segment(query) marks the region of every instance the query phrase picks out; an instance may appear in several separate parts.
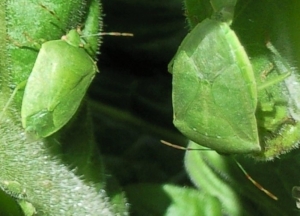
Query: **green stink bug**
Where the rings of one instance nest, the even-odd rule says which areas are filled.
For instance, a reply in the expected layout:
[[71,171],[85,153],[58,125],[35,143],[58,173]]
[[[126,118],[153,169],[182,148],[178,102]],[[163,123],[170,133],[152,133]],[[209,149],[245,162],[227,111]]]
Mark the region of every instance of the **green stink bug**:
[[183,41],[174,59],[172,71],[173,77],[173,96],[174,124],[182,133],[195,142],[213,149],[222,153],[245,153],[258,152],[262,149],[259,144],[258,134],[255,113],[257,101],[257,92],[255,79],[251,64],[244,49],[235,34],[226,23],[210,19],[206,19],[195,27]]
[[[27,81],[23,98],[21,114],[22,120],[22,124],[26,131],[33,132],[39,137],[47,137],[60,129],[70,120],[77,110],[84,96],[98,69],[95,62],[83,47],[84,45],[77,30],[73,29],[67,35],[63,36],[61,40],[50,41],[43,43],[31,73]],[[109,32],[111,33],[103,33],[92,35],[93,36],[105,35],[128,36],[133,36],[129,33]]]
[[174,58],[171,70],[173,77],[173,96],[174,124],[180,131],[190,139],[197,143],[215,150],[221,153],[259,153],[261,149],[258,133],[256,116],[255,116],[257,105],[257,91],[279,82],[286,78],[291,73],[285,73],[280,75],[258,87],[257,86],[252,66],[246,53],[235,33],[227,23],[212,19],[206,19],[195,27],[182,42]]
[[[23,128],[28,132],[32,132],[38,137],[45,137],[49,136],[57,131],[61,128],[70,120],[77,110],[95,74],[98,70],[96,63],[84,48],[85,43],[82,39],[78,31],[74,29],[69,31],[67,35],[63,36],[61,40],[54,40],[43,43],[31,73],[28,79],[18,85],[11,96],[3,109],[2,115],[10,104],[17,91],[25,86],[21,110],[22,124]],[[133,33],[107,32],[89,35],[84,37],[105,35],[118,36],[133,36]]]
[[21,114],[22,118],[22,124],[26,131],[33,132],[40,137],[46,137],[57,131],[69,121],[78,108],[95,74],[98,70],[94,61],[87,53],[82,46],[82,42],[79,34],[76,30],[72,30],[60,40],[56,40],[43,43],[31,73],[27,81],[23,98]]
[[[83,37],[106,35],[127,36],[132,36],[132,34],[115,32],[92,34],[95,31],[99,29],[98,19],[86,20],[84,32],[86,32],[84,36],[75,29],[71,30],[59,40],[54,40],[43,43],[40,49],[28,79],[17,86],[17,87],[8,101],[3,110],[5,111],[12,100],[18,89],[25,87],[22,101],[21,114],[22,125],[27,132],[31,132],[38,137],[45,137],[49,136],[57,131],[67,123],[75,113],[79,106],[95,74],[98,70],[94,58],[96,54],[99,43],[99,39],[80,39]],[[49,10],[45,5],[38,4],[44,9],[51,14],[54,18],[60,22],[59,18],[54,11]],[[26,47],[17,43],[13,43],[19,47]],[[55,28],[59,27],[59,24],[54,24]]]

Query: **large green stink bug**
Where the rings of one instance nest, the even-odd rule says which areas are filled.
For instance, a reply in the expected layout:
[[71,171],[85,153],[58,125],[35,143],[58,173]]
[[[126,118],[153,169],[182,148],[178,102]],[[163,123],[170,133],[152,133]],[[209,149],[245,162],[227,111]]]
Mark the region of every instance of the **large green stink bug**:
[[[255,114],[257,106],[257,86],[252,66],[244,49],[234,31],[230,29],[229,24],[215,19],[206,19],[200,23],[189,33],[180,46],[173,60],[173,64],[171,70],[173,77],[173,95],[174,123],[177,128],[192,141],[215,150],[220,153],[234,154],[237,153],[253,153],[261,151]],[[290,74],[286,73],[275,78],[270,84],[279,82]],[[268,87],[267,83],[264,87]]]
[[74,29],[60,40],[54,40],[43,43],[31,73],[27,81],[23,98],[21,114],[22,118],[22,124],[26,131],[35,133],[39,137],[46,137],[57,131],[69,121],[78,108],[95,74],[98,70],[94,60],[88,54],[83,47],[82,41],[78,32]]
[[198,143],[223,153],[246,153],[257,152],[261,150],[259,143],[255,114],[257,99],[257,92],[255,79],[251,64],[244,49],[235,34],[226,23],[210,19],[206,19],[195,27],[183,41],[174,59],[172,71],[173,77],[173,95],[174,123],[177,128],[190,139]]

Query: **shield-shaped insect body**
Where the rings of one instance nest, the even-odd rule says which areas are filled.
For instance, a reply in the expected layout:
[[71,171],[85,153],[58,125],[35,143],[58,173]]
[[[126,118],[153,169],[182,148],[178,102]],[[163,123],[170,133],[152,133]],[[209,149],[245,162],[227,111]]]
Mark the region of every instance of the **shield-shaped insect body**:
[[75,30],[71,30],[62,40],[54,40],[43,43],[31,73],[27,81],[23,98],[21,114],[22,118],[22,124],[26,131],[35,133],[38,137],[47,137],[60,129],[70,120],[77,110],[95,74],[98,70],[94,60],[90,57],[82,46],[79,33]]
[[227,23],[222,22],[211,19],[206,19],[195,27],[185,38],[179,48],[174,58],[172,70],[173,78],[173,96],[174,122],[175,126],[185,135],[190,139],[199,144],[215,150],[220,153],[248,153],[259,152],[261,149],[259,142],[255,113],[257,104],[257,92],[255,79],[252,67],[248,57],[236,34],[232,31]]

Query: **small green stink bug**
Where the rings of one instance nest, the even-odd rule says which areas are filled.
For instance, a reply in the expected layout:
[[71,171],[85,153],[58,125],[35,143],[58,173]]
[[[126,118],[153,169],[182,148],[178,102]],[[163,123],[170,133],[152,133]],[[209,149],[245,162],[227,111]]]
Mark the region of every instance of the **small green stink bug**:
[[[107,32],[95,34],[90,34],[99,29],[98,19],[91,18],[92,20],[88,20],[84,29],[85,35],[81,35],[81,31],[74,29],[71,30],[59,40],[51,40],[42,44],[30,74],[27,80],[20,83],[16,88],[5,106],[1,115],[3,114],[19,89],[25,88],[22,100],[21,113],[21,119],[22,125],[25,131],[33,134],[40,138],[47,137],[58,131],[69,122],[79,107],[98,69],[94,58],[97,52],[98,44],[98,40],[81,39],[84,37],[98,37],[102,35],[125,36],[134,36],[131,33]],[[56,15],[54,11],[48,9],[45,5],[39,4],[39,6],[51,14],[56,20],[60,22],[59,16]],[[19,47],[26,47],[16,43],[14,44]],[[54,24],[55,27],[59,27],[59,24]]]
[[95,74],[98,70],[94,61],[87,53],[82,46],[82,42],[79,33],[75,30],[70,30],[69,33],[60,40],[50,41],[43,43],[31,73],[27,81],[24,93],[21,112],[22,124],[26,131],[35,133],[39,137],[46,137],[57,131],[69,121],[78,108]]
[[[18,85],[11,96],[3,109],[2,116],[18,90],[25,87],[22,103],[21,113],[22,125],[27,132],[35,134],[38,137],[47,137],[59,130],[72,118],[80,105],[83,98],[98,69],[94,60],[85,49],[85,41],[82,40],[79,30],[74,29],[69,31],[67,35],[63,36],[60,40],[54,40],[43,43],[40,50],[31,73],[28,79]],[[89,35],[84,37],[105,35],[118,36],[133,36],[133,33],[107,32]]]

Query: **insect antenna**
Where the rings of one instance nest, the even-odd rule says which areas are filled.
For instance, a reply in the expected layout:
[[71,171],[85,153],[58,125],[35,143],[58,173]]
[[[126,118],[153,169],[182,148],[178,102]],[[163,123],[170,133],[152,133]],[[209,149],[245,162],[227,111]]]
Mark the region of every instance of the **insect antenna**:
[[108,35],[111,36],[127,36],[131,37],[135,35],[132,33],[115,32],[114,32],[101,32],[101,33],[86,35],[80,37],[85,37],[100,36]]
[[252,178],[245,170],[239,162],[234,159],[236,163],[241,170],[249,181],[251,181],[256,187],[262,191],[271,198],[277,201],[279,199],[276,196],[266,189]]
[[[238,161],[234,159],[237,165],[244,174],[249,181],[260,190],[266,194],[268,196],[273,199],[277,201],[278,199],[279,198],[272,193],[266,189],[253,179],[246,171]],[[174,144],[171,143],[163,140],[160,140],[162,144],[164,144],[171,147],[181,150],[191,151],[194,150],[213,150],[211,149],[204,149],[206,148],[200,149],[190,148],[181,146]]]
[[181,146],[174,144],[171,143],[163,140],[160,140],[161,143],[174,148],[182,150],[191,151],[195,150],[199,151],[200,150],[205,150],[203,151],[207,150],[211,151],[213,150],[208,148],[198,149],[190,148]]

